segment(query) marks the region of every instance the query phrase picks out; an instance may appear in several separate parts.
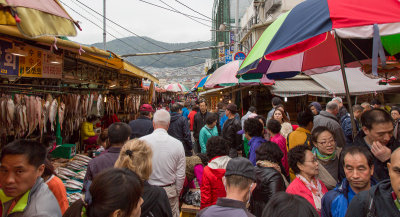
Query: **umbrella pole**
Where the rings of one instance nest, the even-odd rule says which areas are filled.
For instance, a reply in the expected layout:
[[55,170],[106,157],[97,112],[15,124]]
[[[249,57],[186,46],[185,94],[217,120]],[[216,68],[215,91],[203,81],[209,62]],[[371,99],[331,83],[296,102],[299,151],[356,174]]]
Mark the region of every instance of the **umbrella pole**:
[[346,95],[349,111],[351,119],[352,129],[352,135],[353,139],[354,139],[357,133],[357,131],[355,123],[354,116],[352,108],[352,104],[350,96],[349,90],[346,73],[345,72],[345,67],[343,57],[341,41],[339,37],[335,31],[335,37],[338,53],[341,67],[342,77],[343,78]]

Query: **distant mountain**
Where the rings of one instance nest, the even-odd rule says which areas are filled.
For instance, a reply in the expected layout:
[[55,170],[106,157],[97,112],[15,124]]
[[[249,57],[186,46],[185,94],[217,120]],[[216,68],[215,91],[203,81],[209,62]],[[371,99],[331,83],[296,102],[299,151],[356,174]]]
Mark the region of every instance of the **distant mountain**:
[[[142,37],[145,39],[133,36],[131,37],[122,38],[119,40],[114,40],[107,42],[107,49],[119,55],[138,53],[147,53],[186,49],[198,48],[211,46],[211,42],[207,41],[202,41],[183,43],[168,43],[157,41],[147,37]],[[138,56],[125,58],[130,62],[140,67],[152,66],[156,68],[175,67],[186,67],[198,64],[204,63],[206,58],[211,58],[211,50],[204,50],[200,51],[186,53],[162,55]],[[90,45],[103,49],[103,44],[101,43],[97,43]],[[161,60],[157,61],[156,60],[161,58]]]

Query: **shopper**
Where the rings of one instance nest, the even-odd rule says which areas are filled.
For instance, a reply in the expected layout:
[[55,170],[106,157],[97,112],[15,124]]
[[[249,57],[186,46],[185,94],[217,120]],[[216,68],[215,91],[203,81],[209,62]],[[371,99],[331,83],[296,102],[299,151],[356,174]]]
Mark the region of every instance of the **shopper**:
[[393,121],[390,115],[385,111],[381,109],[373,109],[363,113],[361,117],[362,129],[355,139],[352,145],[365,147],[369,149],[374,157],[374,177],[379,181],[389,178],[387,164],[390,158],[391,153],[400,146],[400,144],[393,136]]
[[163,188],[157,186],[151,185],[148,182],[150,176],[152,172],[152,151],[149,145],[145,141],[139,140],[130,140],[122,147],[120,155],[115,164],[115,168],[126,168],[136,173],[140,178],[143,181],[144,185],[142,197],[144,201],[141,207],[141,217],[145,217],[149,216],[156,217],[171,217],[172,213],[171,209],[166,192]]
[[272,142],[267,142],[261,144],[256,151],[256,155],[257,165],[255,169],[256,175],[256,183],[257,185],[251,197],[250,201],[250,205],[249,209],[254,216],[260,217],[262,213],[264,208],[269,201],[272,196],[278,192],[286,190],[286,180],[284,176],[281,172],[280,162],[283,156],[282,152],[276,144]]
[[281,160],[284,170],[285,175],[289,174],[289,167],[287,153],[286,140],[280,133],[281,124],[276,120],[272,119],[267,123],[267,129],[270,135],[271,136],[270,141],[276,143],[282,152],[283,156]]
[[219,198],[215,205],[209,207],[200,211],[197,216],[200,217],[214,217],[227,216],[234,217],[238,216],[249,217],[255,217],[246,209],[246,203],[249,201],[251,194],[256,186],[255,182],[255,171],[254,167],[248,159],[242,157],[238,157],[233,159],[229,161],[226,168],[226,172],[224,177],[224,181],[226,188],[226,197]]
[[283,102],[280,98],[275,96],[276,97],[273,97],[271,101],[272,107],[272,109],[268,112],[267,117],[267,121],[266,119],[267,123],[272,117],[275,110],[275,107],[282,104]]
[[[200,153],[201,151],[199,140],[200,130],[205,126],[206,122],[206,118],[212,114],[212,113],[207,111],[207,106],[206,101],[202,99],[199,104],[200,108],[200,112],[197,113],[194,118],[193,130],[193,134],[195,141],[194,151],[197,153]],[[217,128],[220,136],[220,129],[218,121],[217,123]]]
[[139,177],[133,172],[127,169],[110,168],[97,175],[89,189],[92,199],[87,203],[81,200],[78,200],[72,204],[63,216],[64,217],[115,217],[122,216],[139,217],[141,212],[141,206],[143,202],[141,196],[143,189],[143,184]]
[[320,112],[321,110],[322,112],[322,105],[321,107],[320,103],[316,102],[313,102],[309,104],[309,108],[313,114],[315,116],[319,114]]
[[153,122],[154,132],[139,139],[145,141],[150,145],[153,152],[152,163],[152,173],[149,180],[149,183],[156,186],[163,187],[166,192],[169,199],[173,217],[179,217],[179,195],[183,187],[185,176],[185,151],[181,142],[168,134],[167,131],[169,127],[171,118],[169,112],[163,109],[160,109],[154,115]]
[[189,124],[186,118],[182,116],[182,106],[178,103],[176,103],[171,106],[171,119],[170,124],[168,130],[168,134],[182,142],[183,146],[185,150],[185,156],[191,156],[192,154],[192,143],[190,131]]
[[[106,169],[113,167],[119,155],[122,146],[129,140],[131,133],[131,129],[128,124],[120,122],[111,124],[108,130],[108,138],[110,145],[110,147],[107,152],[89,161],[86,174],[84,180],[84,188],[86,192],[89,188],[91,182],[97,174]],[[87,196],[86,200],[88,201],[90,200],[89,195],[85,195]]]
[[336,145],[336,142],[333,133],[326,127],[320,126],[313,129],[312,134],[312,142],[316,146],[312,148],[313,155],[317,158],[318,162],[318,166],[319,172],[318,178],[324,183],[328,190],[332,190],[338,182],[339,178],[339,171],[341,166],[339,160],[340,154],[342,149]]
[[[347,114],[343,116],[340,122],[341,122],[341,126],[343,130],[345,136],[346,144],[351,144],[353,141],[353,129],[351,119],[351,117],[349,113],[347,113]],[[363,111],[364,110],[362,106],[358,105],[354,105],[352,108],[353,112],[354,121],[356,128],[356,132],[358,133],[361,129],[360,123],[359,123],[361,115],[362,115]]]
[[54,195],[43,181],[41,177],[45,167],[44,163],[46,158],[46,148],[41,144],[37,142],[28,140],[16,140],[3,147],[0,158],[0,198],[3,217],[10,216],[23,216],[62,217],[60,207]]
[[244,123],[249,117],[251,115],[257,116],[256,112],[256,108],[254,106],[250,106],[247,113],[241,118],[241,123],[243,130],[244,128]]
[[311,131],[313,127],[313,120],[314,116],[313,115],[310,111],[306,110],[306,111],[299,112],[297,116],[297,121],[299,125],[299,127],[294,131],[289,134],[288,135],[287,144],[288,150],[292,149],[294,147],[299,145],[303,145],[312,146],[311,137]]
[[288,156],[289,160],[289,164],[291,168],[296,175],[296,177],[290,184],[286,190],[287,193],[294,194],[304,197],[316,210],[320,215],[321,209],[321,201],[324,194],[328,191],[323,183],[317,178],[319,173],[318,166],[318,160],[312,153],[308,146],[296,146],[289,151]]
[[216,125],[218,120],[218,116],[217,115],[213,113],[206,118],[206,125],[201,129],[199,137],[199,141],[201,149],[201,153],[206,153],[206,146],[208,139],[214,136],[218,136],[218,132],[217,127]]
[[228,142],[218,135],[217,137],[212,137],[208,140],[207,145],[207,156],[209,160],[208,165],[204,169],[204,171],[202,179],[202,183],[200,187],[201,195],[201,209],[213,205],[217,202],[217,198],[226,196],[226,193],[224,185],[221,178],[225,175],[226,167],[228,163],[231,158],[228,155],[229,146],[228,148]]
[[334,97],[332,100],[334,103],[335,101],[338,106],[339,106],[339,110],[337,115],[336,116],[339,121],[340,124],[342,124],[341,120],[348,114],[347,109],[343,106],[343,102],[342,98],[338,97]]
[[336,188],[326,193],[322,199],[322,204],[321,217],[341,217],[345,216],[349,204],[357,193],[368,190],[378,182],[372,177],[373,171],[373,156],[365,147],[353,146],[344,149],[342,153],[342,161],[341,163],[344,169],[346,177],[342,181]]
[[266,142],[266,141],[263,137],[263,127],[261,123],[257,119],[253,118],[248,118],[244,123],[244,130],[245,136],[249,142],[248,141],[249,148],[249,154],[248,156],[251,163],[255,166],[256,164],[256,151],[257,149],[261,144]]
[[390,179],[385,180],[380,182],[369,190],[361,192],[354,197],[349,206],[345,217],[383,216],[387,216],[396,217],[400,216],[400,177],[399,173],[400,169],[400,148],[396,148],[391,155],[390,162],[386,165],[388,166]]
[[327,127],[334,133],[336,142],[339,147],[343,147],[346,143],[344,134],[338,119],[337,120],[337,115],[339,111],[339,107],[337,103],[333,101],[329,101],[327,105],[325,111],[321,111],[319,115],[315,116],[314,121],[314,128],[318,127],[319,126],[323,126]]
[[271,119],[276,120],[281,124],[281,128],[280,133],[286,140],[288,136],[293,130],[292,126],[290,123],[288,118],[286,114],[283,109],[277,108],[274,111],[272,116]]
[[67,194],[65,185],[64,184],[61,179],[57,177],[54,171],[54,168],[50,161],[46,157],[45,163],[45,167],[44,171],[42,175],[43,181],[47,184],[49,188],[56,198],[58,203],[61,210],[61,214],[64,214],[66,210],[67,210],[69,206],[69,202],[67,198]]
[[320,216],[309,202],[301,196],[290,194],[283,192],[279,192],[273,196],[265,207],[261,217],[318,217]]
[[129,122],[129,126],[131,127],[131,133],[132,131],[130,138],[132,139],[139,138],[141,137],[152,133],[154,131],[151,119],[152,118],[152,114],[154,111],[153,107],[149,104],[144,104],[139,107],[140,116],[135,120],[133,120]]
[[238,152],[241,152],[242,148],[242,136],[236,133],[242,129],[241,125],[239,120],[235,118],[235,114],[237,114],[237,107],[235,104],[231,103],[227,105],[226,110],[225,112],[228,117],[228,119],[224,124],[223,130],[222,131],[222,135],[225,140],[229,141],[229,145],[230,149],[229,152],[229,156],[233,158],[238,156]]
[[394,126],[394,130],[393,135],[397,141],[400,141],[400,109],[399,107],[395,107],[394,105],[391,110],[391,118],[392,116]]

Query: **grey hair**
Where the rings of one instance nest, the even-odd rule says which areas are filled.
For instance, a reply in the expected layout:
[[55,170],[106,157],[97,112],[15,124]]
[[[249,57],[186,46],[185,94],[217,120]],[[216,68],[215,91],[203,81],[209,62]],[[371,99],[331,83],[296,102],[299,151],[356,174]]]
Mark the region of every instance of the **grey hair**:
[[153,117],[153,123],[157,125],[165,126],[167,127],[169,125],[171,117],[170,118],[170,113],[164,109],[161,109],[156,111]]
[[358,111],[363,111],[364,109],[361,105],[355,104],[355,106],[354,104],[352,108],[353,112]]
[[364,102],[360,105],[363,107],[365,106],[370,107],[370,103],[366,102]]
[[337,101],[339,103],[343,103],[343,102],[342,98],[338,97],[335,97],[331,100],[333,101]]
[[333,111],[337,109],[339,109],[339,105],[334,101],[331,101],[327,103],[326,108],[327,111]]

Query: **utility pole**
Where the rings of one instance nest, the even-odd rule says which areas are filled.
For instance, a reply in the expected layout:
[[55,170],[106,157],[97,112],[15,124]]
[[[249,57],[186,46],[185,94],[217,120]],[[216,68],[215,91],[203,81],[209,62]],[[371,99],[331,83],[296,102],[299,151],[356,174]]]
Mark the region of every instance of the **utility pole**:
[[239,42],[239,35],[238,37],[239,31],[239,0],[236,0],[236,4],[235,19],[235,42],[234,53],[238,52],[239,48],[238,44]]
[[103,49],[106,50],[106,0],[103,0]]

